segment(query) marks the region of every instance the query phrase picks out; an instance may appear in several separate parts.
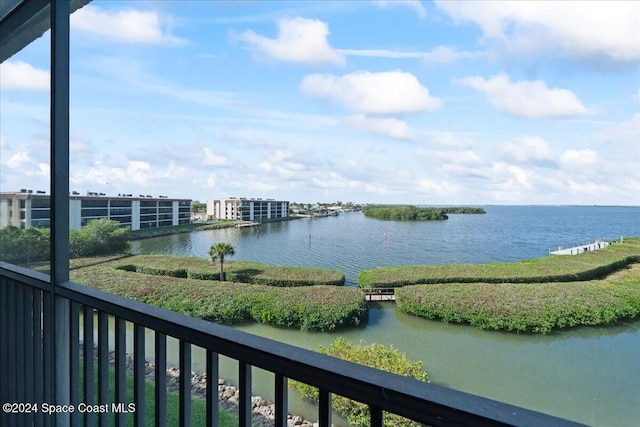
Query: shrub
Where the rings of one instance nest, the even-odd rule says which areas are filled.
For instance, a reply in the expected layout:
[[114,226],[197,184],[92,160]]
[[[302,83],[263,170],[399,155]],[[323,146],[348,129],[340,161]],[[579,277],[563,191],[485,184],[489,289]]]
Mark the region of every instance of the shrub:
[[89,223],[79,230],[70,230],[70,255],[72,258],[121,253],[127,251],[129,247],[130,237],[129,227],[124,228],[116,221],[105,219],[98,219],[87,222]]
[[35,262],[48,261],[50,257],[50,230],[47,228],[34,228],[20,229],[14,226],[10,226],[0,231],[0,260],[14,264],[21,265],[28,265]]
[[[327,348],[319,347],[318,352],[353,362],[416,379],[421,381],[428,382],[428,373],[423,370],[422,362],[413,362],[407,359],[406,354],[399,351],[392,346],[386,346],[379,344],[366,344],[363,340],[357,345],[339,336],[334,343]],[[339,413],[347,418],[350,424],[356,426],[368,426],[370,422],[369,410],[367,405],[336,395],[332,400],[334,409]],[[308,400],[317,401],[319,396],[318,389],[309,385],[291,380],[291,385],[300,392],[303,397]],[[421,425],[394,414],[384,413],[384,426],[419,426]]]

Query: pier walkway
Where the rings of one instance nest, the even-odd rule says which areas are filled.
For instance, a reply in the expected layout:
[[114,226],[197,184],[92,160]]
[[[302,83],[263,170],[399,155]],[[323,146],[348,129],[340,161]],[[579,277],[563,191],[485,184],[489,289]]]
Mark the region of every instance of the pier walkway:
[[365,297],[366,301],[395,301],[395,293],[394,295],[395,288],[370,288],[368,289],[362,289],[365,293]]
[[549,249],[549,255],[574,255],[586,252],[598,250],[609,246],[614,242],[610,241],[600,240],[595,240],[594,242],[582,244],[566,248],[559,247],[554,250]]

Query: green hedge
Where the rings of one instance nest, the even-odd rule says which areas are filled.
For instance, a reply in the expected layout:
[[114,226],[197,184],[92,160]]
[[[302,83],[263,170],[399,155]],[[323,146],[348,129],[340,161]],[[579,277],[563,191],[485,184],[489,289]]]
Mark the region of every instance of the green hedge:
[[626,239],[624,243],[617,243],[608,248],[576,255],[552,256],[512,263],[469,264],[389,267],[363,271],[358,275],[359,286],[363,288],[383,288],[422,284],[455,283],[536,283],[586,281],[598,279],[634,263],[640,262],[640,239]]
[[406,286],[395,291],[397,309],[406,313],[429,319],[439,319],[445,322],[467,323],[480,328],[520,332],[547,333],[554,329],[584,325],[596,325],[609,324],[623,318],[633,318],[640,315],[640,268],[635,266],[611,279],[579,282],[530,284],[439,284]]
[[368,306],[360,289],[350,287],[334,286],[280,287],[175,277],[173,274],[184,269],[161,270],[171,274],[155,275],[137,273],[139,265],[130,262],[131,258],[121,260],[78,268],[71,271],[71,279],[83,284],[195,317],[220,323],[230,324],[248,320],[252,320],[273,325],[298,328],[304,330],[314,330],[327,331],[362,324],[368,320]]
[[[325,269],[305,267],[279,266],[241,261],[225,261],[225,276],[228,281],[270,286],[287,287],[323,285],[342,286],[345,281],[344,274],[340,271]],[[219,280],[219,265],[201,258],[167,255],[141,255],[127,258],[120,264],[116,264],[118,268],[145,274],[186,278],[202,280]]]

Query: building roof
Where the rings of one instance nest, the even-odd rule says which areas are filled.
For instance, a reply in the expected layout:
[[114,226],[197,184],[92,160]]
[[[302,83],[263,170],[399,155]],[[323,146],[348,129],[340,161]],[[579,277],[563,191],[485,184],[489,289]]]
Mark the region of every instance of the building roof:
[[[50,9],[48,1],[38,0],[2,0],[0,3],[0,64],[6,60],[38,38],[42,36],[50,27]],[[69,0],[71,13],[92,1],[90,0]]]

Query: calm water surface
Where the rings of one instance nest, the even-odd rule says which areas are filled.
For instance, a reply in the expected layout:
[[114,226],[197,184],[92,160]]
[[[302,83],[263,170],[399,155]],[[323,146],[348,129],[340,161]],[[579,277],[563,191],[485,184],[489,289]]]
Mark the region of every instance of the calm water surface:
[[[391,303],[372,305],[369,323],[364,327],[333,333],[308,333],[252,323],[235,328],[310,349],[329,344],[340,335],[352,340],[392,344],[414,360],[421,360],[428,371],[432,382],[479,395],[594,425],[607,426],[638,426],[640,420],[640,321],[631,321],[604,328],[576,328],[543,336],[521,335],[484,331],[471,327],[424,320],[398,312]],[[337,269],[344,272],[348,285],[356,285],[358,271],[381,266],[416,264],[475,263],[518,260],[546,256],[549,248],[599,238],[613,239],[622,236],[640,236],[640,207],[525,207],[487,206],[487,215],[451,215],[448,221],[416,223],[386,222],[366,218],[360,213],[347,213],[334,217],[310,220],[306,219],[267,224],[255,228],[216,230],[169,236],[134,242],[133,253],[167,253],[207,257],[208,247],[217,242],[230,242],[236,250],[235,259],[277,264],[304,265]],[[194,369],[204,369],[203,356],[194,355]],[[261,390],[258,383],[256,392],[268,397],[269,389]],[[311,410],[300,405],[304,413]]]

